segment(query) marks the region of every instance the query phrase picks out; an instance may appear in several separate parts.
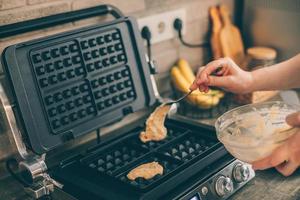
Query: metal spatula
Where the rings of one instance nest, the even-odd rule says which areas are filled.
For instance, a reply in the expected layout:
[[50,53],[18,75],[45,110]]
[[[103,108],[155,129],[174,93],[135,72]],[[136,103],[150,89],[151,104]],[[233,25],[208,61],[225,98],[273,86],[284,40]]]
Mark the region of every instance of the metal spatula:
[[188,96],[194,91],[192,89],[191,91],[185,94],[181,97],[175,100],[170,100],[166,102],[165,102],[161,105],[170,105],[176,103],[178,103],[184,99]]

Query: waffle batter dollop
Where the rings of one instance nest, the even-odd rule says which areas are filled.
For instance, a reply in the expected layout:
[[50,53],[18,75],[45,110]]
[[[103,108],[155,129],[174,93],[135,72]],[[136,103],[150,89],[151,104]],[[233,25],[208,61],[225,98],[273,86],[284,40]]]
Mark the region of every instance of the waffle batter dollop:
[[157,162],[149,162],[151,163],[146,163],[139,166],[133,169],[127,174],[127,178],[132,181],[139,177],[141,177],[147,180],[152,178],[156,175],[158,174],[162,175],[163,173],[163,167]]
[[166,116],[168,113],[171,107],[170,105],[164,105],[157,107],[147,120],[146,123],[146,130],[142,132],[141,132],[139,136],[141,141],[145,143],[149,141],[159,141],[165,139],[167,135],[167,130],[164,124]]

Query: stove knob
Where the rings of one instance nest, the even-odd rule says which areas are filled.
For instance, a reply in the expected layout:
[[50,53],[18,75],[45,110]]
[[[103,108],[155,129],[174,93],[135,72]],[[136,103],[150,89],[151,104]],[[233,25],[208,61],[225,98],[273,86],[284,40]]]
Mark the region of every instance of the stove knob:
[[233,170],[233,174],[234,180],[238,182],[239,183],[244,182],[248,180],[250,175],[250,171],[248,166],[244,164],[240,163],[236,164]]
[[226,195],[227,194],[231,193],[233,190],[233,184],[232,180],[228,177],[223,176],[219,176],[216,181],[215,184],[215,189],[217,194],[221,197]]

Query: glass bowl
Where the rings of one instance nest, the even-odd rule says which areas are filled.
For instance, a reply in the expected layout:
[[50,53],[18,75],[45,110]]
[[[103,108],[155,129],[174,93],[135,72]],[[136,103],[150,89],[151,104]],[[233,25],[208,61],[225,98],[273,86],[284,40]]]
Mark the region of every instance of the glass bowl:
[[288,125],[285,121],[286,116],[292,113],[300,110],[299,106],[287,104],[279,101],[272,102],[266,102],[246,105],[238,107],[225,113],[217,119],[215,125],[218,139],[232,155],[240,160],[250,163],[264,158],[270,155],[274,149],[280,145],[299,130],[298,128],[294,128]]

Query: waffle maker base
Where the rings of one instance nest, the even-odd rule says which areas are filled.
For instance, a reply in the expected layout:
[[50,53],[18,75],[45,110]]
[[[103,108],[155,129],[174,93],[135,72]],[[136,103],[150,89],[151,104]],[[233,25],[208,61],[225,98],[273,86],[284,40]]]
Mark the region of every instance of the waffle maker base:
[[[128,132],[125,137],[121,137],[112,142],[104,146],[100,146],[85,155],[78,155],[75,159],[64,162],[52,171],[52,176],[57,180],[64,184],[64,190],[68,193],[73,195],[79,199],[154,199],[176,199],[183,194],[177,194],[176,197],[172,197],[168,194],[175,194],[176,188],[181,187],[181,193],[190,188],[189,184],[196,180],[199,181],[206,179],[219,171],[234,160],[217,140],[213,129],[189,124],[170,119],[166,120],[166,126],[168,130],[168,136],[165,140],[158,142],[143,143],[139,141],[138,135],[143,128],[138,127]],[[138,178],[134,181],[130,181],[126,176],[130,170],[144,163],[153,161],[157,161],[164,167],[164,171],[163,175],[158,175],[149,180]],[[218,198],[214,192],[215,197]]]

